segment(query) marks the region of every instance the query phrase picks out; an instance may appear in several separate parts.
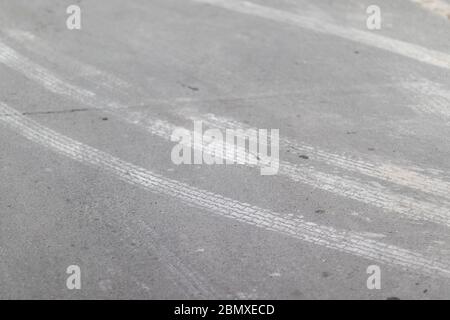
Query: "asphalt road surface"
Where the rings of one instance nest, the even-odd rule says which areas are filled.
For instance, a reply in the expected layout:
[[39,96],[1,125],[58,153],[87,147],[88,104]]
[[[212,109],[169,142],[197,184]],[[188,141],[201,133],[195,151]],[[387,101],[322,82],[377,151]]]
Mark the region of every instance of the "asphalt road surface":
[[[314,1],[298,0],[170,0],[97,1],[4,0],[0,2],[0,299],[281,299],[450,299],[450,5],[449,1],[377,0]],[[170,154],[177,143],[170,138],[176,128],[194,129],[194,121],[201,121],[206,129],[279,129],[279,169],[276,175],[261,175],[261,164],[208,165],[204,164],[175,164]],[[80,6],[81,29],[68,30],[66,8],[73,4]],[[367,29],[368,6],[376,4],[381,10],[381,30]],[[68,289],[77,283],[72,276],[80,275],[81,289]],[[68,266],[78,266],[80,272],[67,273]]]

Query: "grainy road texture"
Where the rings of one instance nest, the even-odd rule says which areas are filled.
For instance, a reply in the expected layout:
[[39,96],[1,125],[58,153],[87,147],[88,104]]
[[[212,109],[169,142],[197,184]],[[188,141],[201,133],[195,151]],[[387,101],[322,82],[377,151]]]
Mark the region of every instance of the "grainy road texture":
[[[0,299],[113,299],[225,298],[230,299],[450,299],[450,5],[449,1],[383,0],[308,1],[304,0],[168,0],[95,1],[6,0],[0,1]],[[206,129],[279,129],[279,169],[277,175],[261,176],[261,165],[175,165],[171,158],[173,131],[179,129],[194,130],[194,121],[201,121]],[[366,8],[375,4],[381,8],[381,30],[368,30]],[[81,270],[81,290],[68,290],[66,268],[76,264]],[[81,7],[81,31],[66,28],[68,5]],[[369,290],[367,268],[374,265],[381,269],[381,289]],[[214,145],[199,141],[191,148],[211,153]],[[246,157],[247,149],[238,149],[238,155]]]

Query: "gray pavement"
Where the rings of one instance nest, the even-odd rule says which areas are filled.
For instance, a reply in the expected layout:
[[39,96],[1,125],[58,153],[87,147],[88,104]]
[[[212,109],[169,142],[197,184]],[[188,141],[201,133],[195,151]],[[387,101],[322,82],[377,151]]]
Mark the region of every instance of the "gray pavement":
[[[81,9],[82,30],[66,29],[66,9],[73,1],[1,1],[0,7],[0,299],[390,299],[450,299],[450,17],[448,1],[438,1],[438,9],[420,1],[376,1],[383,17],[381,30],[366,29],[367,9],[375,1],[234,0],[75,1]],[[211,129],[245,128],[280,129],[280,169],[277,175],[261,176],[259,168],[247,165],[175,165],[171,159],[171,130],[177,126],[193,130],[193,119],[200,119]],[[81,269],[81,290],[68,290],[66,268],[75,264]],[[369,289],[367,267],[375,265],[381,269],[381,289]]]

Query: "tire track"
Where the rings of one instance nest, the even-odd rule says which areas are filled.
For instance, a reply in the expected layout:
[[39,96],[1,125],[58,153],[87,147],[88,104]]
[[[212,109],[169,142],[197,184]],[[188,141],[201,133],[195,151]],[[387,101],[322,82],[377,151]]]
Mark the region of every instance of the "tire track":
[[[354,179],[320,172],[311,167],[294,165],[283,160],[280,164],[280,173],[294,181],[304,183],[311,186],[343,197],[352,199],[384,210],[391,213],[398,213],[410,219],[427,221],[446,226],[450,226],[450,205],[443,201],[446,206],[418,200],[403,195],[392,193],[385,187],[364,184]],[[78,87],[64,81],[48,70],[34,63],[0,41],[0,62],[21,73],[30,79],[45,87],[51,92],[65,96],[90,107],[108,112],[127,122],[138,126],[150,133],[169,141],[172,134],[178,127],[168,122],[149,117],[142,113],[131,111],[119,103],[98,97],[93,92]],[[212,154],[215,145],[200,145],[196,144],[194,148],[201,149]],[[238,149],[237,154],[242,159],[246,159],[249,155],[247,151]],[[257,168],[265,167],[264,161],[258,163]],[[235,155],[224,155],[229,158]]]
[[114,176],[123,181],[151,192],[176,198],[190,206],[203,209],[214,214],[267,230],[277,232],[309,243],[367,259],[436,277],[450,278],[450,267],[437,261],[428,259],[417,253],[391,245],[365,238],[353,232],[340,230],[306,221],[300,217],[294,218],[275,212],[244,203],[168,178],[132,164],[53,131],[26,117],[4,103],[0,103],[0,121],[27,139],[59,154],[86,165],[97,168]]
[[[299,155],[308,154],[314,160],[352,172],[356,172],[371,177],[400,185],[433,195],[445,198],[450,200],[450,182],[437,178],[437,176],[443,176],[447,174],[439,169],[421,168],[411,165],[399,165],[386,161],[366,160],[360,157],[354,157],[334,153],[285,137],[281,137],[280,142],[282,147],[293,150]],[[52,57],[52,61],[58,61],[58,65],[64,65],[70,68],[70,72],[76,72],[80,77],[94,83],[97,78],[91,74],[99,75],[102,79],[115,79],[114,82],[122,85],[111,88],[115,91],[119,91],[123,88],[134,87],[125,81],[103,71],[96,69],[89,73],[77,72],[84,69],[84,64],[74,59],[61,54],[55,55],[54,50],[34,35],[26,31],[16,30],[6,30],[7,35],[17,41],[28,50],[37,55]],[[403,89],[407,90],[413,94],[414,101],[427,101],[427,107],[419,110],[423,112],[433,113],[440,116],[450,112],[446,105],[450,105],[450,93],[433,82],[425,79],[418,81],[401,81]],[[200,119],[211,126],[219,128],[232,128],[237,129],[242,128],[253,129],[249,126],[226,118],[211,114],[206,114]],[[151,103],[173,105],[196,103],[197,100],[191,98],[181,99],[157,100]],[[176,115],[193,120],[189,115],[199,115],[198,111],[192,108],[184,108]],[[259,99],[272,98],[279,95],[267,94],[245,97],[249,99]],[[223,97],[224,100],[243,99],[239,97],[229,98]],[[128,91],[121,92],[128,97]],[[220,100],[222,98],[215,98],[210,101]],[[88,65],[87,68],[92,69],[96,68]],[[389,83],[388,88],[394,85]]]
[[[304,183],[317,189],[327,191],[333,194],[364,203],[384,210],[388,212],[401,214],[410,219],[428,221],[450,227],[450,202],[443,200],[444,206],[398,194],[390,192],[388,188],[382,186],[370,185],[344,175],[339,176],[318,171],[313,166],[299,166],[286,161],[280,161],[278,174],[286,177],[296,182]],[[189,132],[188,128],[180,127],[166,121],[147,116],[139,112],[132,112],[125,116],[127,120],[143,128],[151,133],[169,141],[171,135],[175,130],[180,129]],[[245,163],[246,167],[265,168],[270,162],[259,155],[252,155],[245,149],[225,144],[222,158],[233,162],[236,154],[238,163]],[[203,143],[193,143],[188,146],[213,156],[215,151],[222,146],[212,141],[203,141]],[[247,160],[253,156],[261,158],[256,164],[250,164]],[[225,130],[233,127],[225,126],[218,126],[214,124],[213,128]],[[237,153],[226,153],[227,150],[235,150]],[[203,118],[191,117],[195,120],[202,121]],[[239,128],[245,130],[245,127],[234,127]]]
[[[114,103],[105,101],[101,99],[97,99],[95,93],[80,88],[65,82],[50,73],[44,68],[30,61],[13,50],[0,41],[0,62],[5,64],[24,75],[28,78],[35,81],[39,84],[43,86],[52,93],[68,97],[82,104],[93,108],[97,108],[102,105],[109,110],[116,109],[121,106]],[[177,275],[183,275],[184,278],[193,279],[194,275],[193,271],[187,272],[187,267],[182,267],[178,260],[174,259],[175,255],[171,254],[168,249],[165,249],[160,245],[159,249],[162,249],[158,253],[163,261],[170,264],[169,269]],[[207,284],[203,284],[199,277],[193,282],[198,284],[198,288],[190,287],[192,291],[191,293],[195,295],[199,294],[199,289],[205,296],[209,296],[210,291]],[[180,282],[187,282],[181,279]]]
[[[445,199],[450,200],[450,182],[422,173],[424,172],[433,172],[434,175],[438,174],[444,176],[444,172],[433,169],[426,169],[408,166],[401,166],[385,161],[372,161],[370,162],[358,157],[351,157],[341,154],[334,153],[285,137],[280,137],[280,147],[294,151],[299,156],[306,155],[312,160],[324,163],[328,165],[346,170],[346,171],[359,173],[363,175],[392,183]],[[242,130],[257,129],[248,125],[225,117],[221,117],[210,113],[204,114],[200,114],[197,110],[190,108],[185,108],[178,111],[178,113],[181,117],[185,117],[193,121],[201,121],[212,128],[227,129],[238,129]]]
[[318,20],[314,18],[288,12],[242,0],[191,0],[194,2],[213,6],[229,10],[235,12],[295,26],[305,29],[334,36],[380,49],[427,64],[446,69],[450,69],[450,55],[445,53],[429,49],[422,46],[364,31],[352,28],[348,28]]

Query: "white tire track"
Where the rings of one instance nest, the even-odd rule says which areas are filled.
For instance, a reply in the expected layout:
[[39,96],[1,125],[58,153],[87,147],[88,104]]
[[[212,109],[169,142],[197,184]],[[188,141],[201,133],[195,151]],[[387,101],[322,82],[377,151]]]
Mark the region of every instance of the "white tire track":
[[242,0],[190,0],[199,3],[206,4],[226,9],[231,11],[292,25],[317,32],[334,36],[380,49],[406,57],[424,63],[446,69],[450,69],[450,55],[448,54],[403,41],[390,38],[381,35],[352,28],[343,27],[310,17],[288,12]]
[[[446,176],[443,171],[427,168],[421,168],[410,165],[399,165],[386,161],[365,160],[359,157],[333,153],[286,137],[280,137],[280,143],[282,147],[295,151],[299,155],[307,155],[313,160],[352,172],[356,172],[367,176],[403,186],[450,200],[450,182],[430,176],[430,172],[433,176]],[[10,37],[17,41],[28,50],[38,55],[51,57],[52,61],[58,61],[58,65],[63,65],[70,68],[70,72],[75,72],[78,76],[91,82],[95,82],[98,78],[91,75],[97,75],[103,79],[113,79],[109,86],[115,91],[132,87],[132,85],[117,77],[89,65],[85,67],[83,63],[62,54],[55,55],[54,50],[30,32],[14,29],[5,31]],[[409,82],[402,81],[402,87],[414,93],[414,100],[427,101],[427,107],[421,109],[421,112],[429,112],[440,116],[450,113],[450,93],[433,82],[423,79],[421,81]],[[255,129],[245,124],[211,114],[207,114],[199,118],[197,109],[185,108],[177,113],[180,117],[201,120],[212,127],[224,129]],[[187,98],[163,101],[158,100],[157,103],[176,104],[189,104],[196,103],[195,99]],[[257,98],[274,97],[268,93],[256,97],[250,96],[250,98]],[[136,122],[140,115],[134,114],[133,117]],[[93,71],[89,73],[82,72],[85,68]],[[127,91],[122,92],[127,96]]]
[[[408,166],[401,166],[385,161],[367,161],[363,159],[330,152],[286,137],[280,137],[280,147],[287,149],[292,150],[299,155],[307,155],[310,159],[352,172],[356,172],[367,176],[399,185],[446,199],[450,201],[450,182],[421,173],[427,171],[444,176],[444,172],[436,172],[436,169],[426,169]],[[201,121],[212,128],[227,129],[239,129],[243,130],[256,129],[248,125],[225,117],[221,117],[210,113],[205,114],[201,114],[196,110],[192,108],[185,108],[178,111],[179,116],[186,117],[192,121]]]
[[[23,57],[0,41],[0,62],[5,64],[29,78],[44,86],[50,92],[68,97],[85,105],[95,108],[102,106],[111,109],[117,109],[119,106],[113,103],[104,101],[96,98],[94,93],[69,84],[59,79],[45,69]],[[191,271],[177,260],[175,255],[171,254],[168,249],[163,249],[160,244],[158,253],[162,261],[168,264],[169,270],[173,271],[175,276],[183,276],[177,281],[188,288],[193,295],[202,295],[207,297],[211,297],[212,289]],[[189,281],[184,280],[189,278]],[[188,285],[185,283],[191,283]]]
[[[64,55],[58,55],[58,64],[63,65],[72,74],[83,79],[87,80],[96,86],[99,86],[109,90],[120,91],[124,93],[128,90],[132,88],[132,85],[113,75],[101,71],[97,68],[88,64],[71,59]],[[39,54],[47,57],[55,56],[55,50],[49,47],[37,39],[37,38],[33,33],[16,29],[8,29],[3,31],[9,38],[13,39],[22,45],[27,49],[35,53],[39,52]]]
[[[318,189],[323,190],[379,208],[391,213],[393,212],[401,214],[410,219],[427,221],[446,226],[450,226],[450,204],[446,206],[425,201],[421,201],[404,195],[392,193],[385,187],[365,184],[350,178],[320,172],[311,167],[294,165],[283,160],[280,164],[280,173],[294,181],[304,183]],[[21,73],[30,79],[45,87],[51,92],[65,96],[90,107],[110,112],[117,117],[142,128],[152,134],[168,140],[173,132],[177,127],[171,123],[151,118],[140,112],[132,112],[121,104],[97,97],[93,92],[77,87],[62,80],[48,70],[31,61],[0,41],[0,62]],[[194,145],[194,147],[212,153],[214,149],[212,145]],[[238,156],[244,159],[249,156],[246,150],[238,150]],[[264,166],[264,162],[259,162],[259,167]],[[232,157],[235,155],[225,155],[225,157]]]
[[432,259],[428,259],[417,253],[391,245],[368,239],[353,232],[340,230],[306,221],[300,217],[295,218],[234,200],[208,191],[199,189],[172,179],[167,178],[98,150],[60,134],[22,115],[16,110],[0,102],[0,121],[16,132],[29,140],[76,161],[97,168],[114,176],[125,182],[155,193],[173,197],[191,206],[204,209],[214,214],[238,221],[267,230],[276,232],[310,243],[345,253],[393,266],[399,266],[404,269],[416,271],[430,276],[450,278],[450,269],[447,265]]
[[[387,212],[394,212],[403,215],[409,219],[427,221],[450,227],[450,203],[444,200],[440,201],[447,206],[443,206],[429,202],[420,200],[403,195],[390,192],[389,189],[382,186],[365,184],[353,178],[321,172],[310,166],[301,166],[290,163],[286,161],[280,161],[278,174],[286,177],[296,182],[304,183],[317,189],[327,191],[334,194],[370,205],[384,210]],[[157,119],[144,115],[140,112],[127,112],[127,115],[122,114],[127,120],[145,129],[149,132],[169,141],[171,135],[174,130],[179,129],[190,131],[188,128],[183,128],[162,120]],[[215,150],[222,145],[205,141],[203,144],[192,143],[192,148],[202,151],[211,155],[215,155]],[[237,158],[244,164],[246,159],[249,159],[249,152],[243,148],[235,147]],[[225,148],[223,155],[223,159],[230,160],[234,159],[235,153],[226,154],[226,150],[233,150],[234,146],[227,146],[225,143]],[[246,164],[246,166],[252,167],[263,168],[270,161],[267,159],[262,159],[256,165]],[[214,128],[225,130],[232,127],[223,126],[223,127],[215,125]],[[202,120],[205,118],[198,118],[192,117],[193,120]]]

